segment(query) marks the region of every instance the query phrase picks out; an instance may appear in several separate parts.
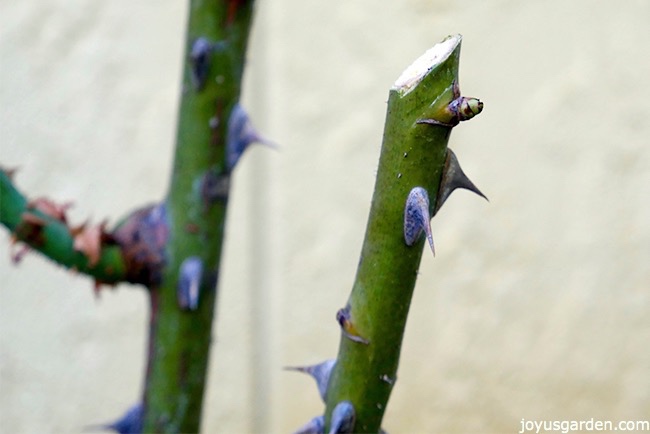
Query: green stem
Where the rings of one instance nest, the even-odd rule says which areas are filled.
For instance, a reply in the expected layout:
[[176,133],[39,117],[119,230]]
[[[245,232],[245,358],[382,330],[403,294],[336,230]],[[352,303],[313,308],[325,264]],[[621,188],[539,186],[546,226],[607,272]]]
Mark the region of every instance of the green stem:
[[382,148],[370,213],[355,282],[348,302],[350,323],[358,335],[370,343],[366,345],[342,335],[336,365],[328,386],[325,433],[329,431],[332,412],[337,403],[346,400],[351,402],[356,412],[355,432],[378,432],[396,376],[405,325],[423,249],[424,236],[411,247],[406,245],[403,234],[405,201],[412,188],[419,186],[427,190],[431,199],[430,212],[432,216],[445,161],[451,128],[417,123],[419,119],[435,117],[445,113],[444,108],[453,98],[453,83],[457,80],[461,37],[454,35],[435,47],[437,58],[424,55],[402,75],[390,92]]
[[102,243],[99,259],[96,263],[92,262],[87,255],[74,249],[74,238],[67,223],[43,212],[36,207],[31,206],[26,198],[13,184],[10,176],[4,171],[0,170],[0,221],[12,234],[16,239],[25,243],[35,250],[63,266],[91,276],[101,282],[111,284],[126,280],[126,266],[120,247],[113,243]]
[[[144,432],[198,432],[200,423],[214,312],[217,293],[216,289],[228,198],[230,171],[226,159],[226,146],[228,118],[239,98],[248,36],[253,6],[253,0],[192,0],[190,4],[182,96],[180,104],[175,159],[166,207],[169,221],[169,238],[166,250],[166,264],[160,286],[151,290],[150,354],[144,397]],[[200,286],[200,297],[197,311],[184,311],[179,307],[176,291],[181,263],[191,255],[202,260],[204,270]],[[197,65],[190,60],[193,45],[199,37],[212,45],[204,81],[193,70]]]

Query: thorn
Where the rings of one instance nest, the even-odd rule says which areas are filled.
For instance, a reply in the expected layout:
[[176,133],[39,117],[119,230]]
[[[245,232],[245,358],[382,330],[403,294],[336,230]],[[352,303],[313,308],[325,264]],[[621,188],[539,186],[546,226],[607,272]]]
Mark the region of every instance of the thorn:
[[204,87],[207,81],[210,67],[210,57],[213,51],[213,43],[212,45],[206,37],[199,37],[193,42],[190,54],[190,58],[192,65],[192,81],[196,91],[201,91]]
[[319,364],[308,366],[286,367],[283,369],[288,370],[302,372],[311,376],[315,379],[321,399],[325,402],[326,400],[327,389],[331,373],[336,363],[336,359],[329,359]]
[[4,173],[9,179],[9,180],[13,182],[14,180],[15,175],[19,169],[19,167],[10,167],[12,168],[4,167],[0,167],[0,171]]
[[66,202],[62,204],[58,204],[47,198],[43,197],[28,201],[27,208],[31,210],[36,210],[62,223],[67,224],[66,212],[73,206],[73,202]]
[[93,293],[94,295],[96,300],[100,299],[102,287],[102,282],[96,279],[94,279],[93,286]]
[[324,416],[318,416],[313,418],[306,424],[297,430],[294,434],[324,434]]
[[346,307],[339,310],[336,315],[336,318],[341,328],[341,332],[342,332],[344,336],[353,341],[365,345],[369,345],[370,342],[366,339],[360,336],[353,323],[351,319],[350,308],[349,304]]
[[41,217],[35,214],[31,213],[28,209],[27,211],[23,212],[21,216],[21,222],[29,225],[41,228],[47,224],[47,221]]
[[[107,283],[97,279],[93,279],[93,292],[96,300],[100,300],[102,290],[104,290],[104,286],[107,286],[111,288],[109,289],[115,289],[115,283]],[[78,271],[76,269],[72,269],[73,273],[74,272]]]
[[423,187],[414,187],[410,192],[406,201],[404,213],[404,238],[407,246],[412,246],[417,240],[424,229],[427,240],[435,257],[435,251],[430,222],[431,219],[429,210],[430,204],[427,192]]
[[192,256],[185,259],[181,264],[177,286],[177,300],[181,309],[195,311],[198,306],[200,288],[203,272],[203,261],[197,256]]
[[227,159],[229,171],[233,169],[241,156],[248,146],[253,143],[260,143],[273,148],[277,148],[276,144],[260,135],[253,126],[248,115],[238,102],[233,108],[228,123],[227,146]]
[[294,432],[294,434],[324,434],[324,416],[318,416],[313,418],[307,423]]
[[110,423],[97,425],[86,426],[83,431],[97,431],[101,430],[104,431],[111,430],[121,434],[140,434],[142,431],[143,406],[139,403],[130,408],[116,421]]
[[17,251],[14,250],[13,247],[16,243],[13,239],[10,245],[10,252],[11,260],[14,265],[17,265],[21,263],[23,259],[26,255],[31,249],[29,245],[25,244],[19,246]]
[[356,416],[353,405],[348,401],[342,401],[337,404],[332,412],[330,434],[344,434],[353,433]]
[[[48,222],[43,218],[33,213],[28,209],[21,214],[20,221],[14,229],[12,233],[12,245],[19,241],[23,242],[28,246],[42,246],[45,242],[44,229]],[[15,264],[20,261],[28,249],[29,248],[23,248],[17,253],[13,259]]]
[[448,148],[447,151],[447,157],[445,163],[441,182],[438,193],[434,215],[437,213],[444,203],[455,189],[460,188],[466,189],[477,194],[482,197],[488,200],[486,196],[479,190],[465,174],[460,167],[458,160],[454,152]]
[[88,260],[88,266],[93,267],[98,264],[101,257],[102,246],[103,242],[107,240],[107,236],[105,229],[107,223],[106,219],[97,225],[89,225],[85,223],[80,226],[74,228],[70,228],[70,232],[73,237],[73,249],[78,252],[82,253]]

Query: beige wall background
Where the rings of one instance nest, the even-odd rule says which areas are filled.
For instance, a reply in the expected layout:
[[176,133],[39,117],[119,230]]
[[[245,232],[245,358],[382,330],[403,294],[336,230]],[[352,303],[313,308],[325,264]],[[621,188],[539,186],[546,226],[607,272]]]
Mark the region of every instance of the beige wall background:
[[[489,204],[465,192],[456,193],[433,222],[437,257],[425,253],[404,342],[399,377],[383,425],[391,433],[519,432],[522,420],[647,420],[650,416],[650,102],[650,1],[454,1],[450,0],[385,2],[362,0],[332,3],[309,0],[258,1],[243,100],[258,127],[282,146],[279,152],[252,147],[235,171],[204,424],[204,432],[290,432],[323,409],[311,379],[281,370],[284,365],[311,364],[337,355],[339,332],[334,313],[345,303],[353,281],[371,197],[389,88],[404,68],[428,48],[452,32],[464,34],[461,62],[461,90],[486,102],[482,116],[455,129],[450,142],[467,173],[490,198]],[[46,195],[60,201],[76,200],[72,221],[109,219],[113,222],[133,208],[161,198],[165,192],[172,151],[186,9],[186,1],[32,1],[0,2],[0,148],[2,165],[21,167],[16,182],[33,197]],[[4,433],[80,432],[85,425],[111,420],[140,398],[148,308],[144,291],[125,285],[94,298],[89,279],[62,270],[35,254],[13,267],[6,247],[0,249],[0,431]],[[3,230],[0,243],[7,246],[8,234]]]

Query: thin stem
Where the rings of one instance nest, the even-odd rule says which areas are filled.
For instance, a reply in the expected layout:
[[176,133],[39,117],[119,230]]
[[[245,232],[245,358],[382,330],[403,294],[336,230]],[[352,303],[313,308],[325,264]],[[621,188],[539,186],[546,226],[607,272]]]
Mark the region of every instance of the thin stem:
[[[253,0],[192,0],[190,4],[182,94],[179,110],[179,117],[174,166],[166,204],[169,228],[169,238],[166,249],[166,262],[160,286],[151,290],[150,353],[144,397],[144,432],[198,432],[200,423],[214,312],[217,292],[216,288],[226,214],[231,168],[227,163],[226,152],[229,117],[239,98],[248,36],[253,6]],[[191,256],[202,261],[204,271],[200,283],[198,308],[194,311],[181,310],[176,293],[181,263]]]

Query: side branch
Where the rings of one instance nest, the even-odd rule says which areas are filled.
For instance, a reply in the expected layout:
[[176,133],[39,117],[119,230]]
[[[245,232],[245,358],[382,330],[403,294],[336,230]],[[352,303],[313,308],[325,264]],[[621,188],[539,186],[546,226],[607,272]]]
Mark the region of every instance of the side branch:
[[[20,241],[54,261],[67,268],[92,276],[98,282],[112,284],[127,280],[127,269],[122,250],[113,235],[104,231],[104,223],[95,226],[83,225],[76,227],[69,226],[64,212],[70,205],[58,205],[47,199],[28,200],[13,184],[10,173],[0,169],[0,221],[11,233],[14,241]],[[13,257],[18,261],[22,254],[18,253]]]

